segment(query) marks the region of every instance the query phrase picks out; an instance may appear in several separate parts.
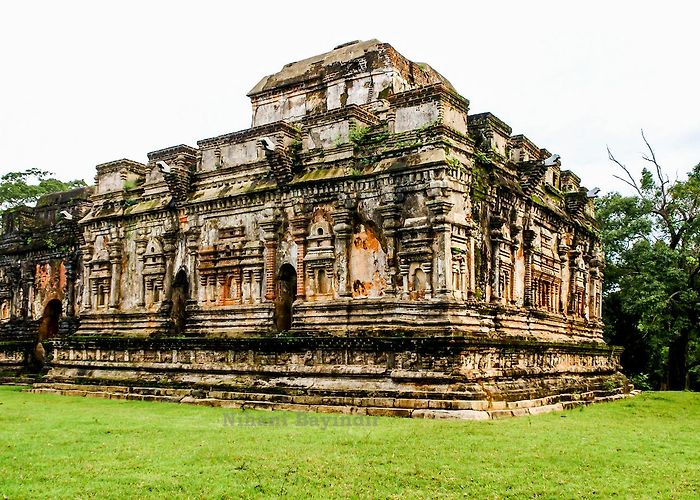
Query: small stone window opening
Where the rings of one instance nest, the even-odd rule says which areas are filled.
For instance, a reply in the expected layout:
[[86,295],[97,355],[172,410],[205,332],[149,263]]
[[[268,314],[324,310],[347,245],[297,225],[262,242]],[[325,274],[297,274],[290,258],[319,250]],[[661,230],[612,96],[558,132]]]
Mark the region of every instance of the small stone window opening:
[[234,300],[236,297],[236,284],[234,276],[229,276],[226,282],[225,295],[228,300]]
[[3,302],[0,311],[0,319],[8,319],[10,316],[9,306],[7,302]]
[[329,281],[325,269],[319,269],[317,277],[317,288],[319,294],[327,294],[329,291]]
[[106,286],[102,284],[98,286],[97,295],[97,306],[99,307],[105,307],[108,301],[108,291]]
[[421,269],[417,269],[414,274],[412,286],[414,292],[417,298],[424,298],[427,285],[427,280],[425,272]]
[[453,268],[453,289],[456,291],[462,291],[463,289],[463,282],[461,270],[461,266],[458,265]]

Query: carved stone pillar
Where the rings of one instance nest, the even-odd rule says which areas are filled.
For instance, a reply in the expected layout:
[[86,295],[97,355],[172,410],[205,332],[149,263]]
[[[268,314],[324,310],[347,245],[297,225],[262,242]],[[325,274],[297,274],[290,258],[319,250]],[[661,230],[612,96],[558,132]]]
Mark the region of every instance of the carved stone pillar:
[[533,289],[532,277],[534,241],[535,241],[536,235],[535,231],[531,229],[526,229],[523,233],[523,246],[525,257],[525,264],[524,305],[527,307],[534,307],[535,303],[535,292]]
[[501,302],[502,295],[501,284],[501,260],[499,255],[500,251],[500,246],[502,241],[502,235],[500,230],[492,230],[491,236],[492,254],[490,278],[491,276],[491,294],[490,301],[493,303],[497,303]]
[[250,269],[244,269],[242,275],[243,273],[242,298],[242,303],[252,303],[252,273]]
[[584,276],[583,283],[582,311],[582,316],[586,319],[590,319],[589,299],[590,295],[591,273],[590,265],[591,259],[591,255],[584,255],[585,269],[584,267],[583,276]]
[[379,210],[383,218],[383,229],[387,244],[387,255],[388,271],[390,279],[389,285],[384,293],[389,296],[396,296],[400,285],[397,284],[398,276],[398,266],[396,252],[396,238],[401,212],[401,208],[399,198],[392,192],[384,195],[382,200],[383,205]]
[[334,224],[336,261],[338,280],[338,294],[342,297],[350,297],[352,294],[349,271],[349,247],[352,236],[352,215],[355,205],[353,200],[346,198],[333,213]]
[[252,271],[252,302],[258,305],[261,301],[260,293],[262,277],[262,269],[257,268]]
[[296,299],[303,299],[305,296],[305,279],[306,275],[305,271],[304,260],[306,248],[306,239],[309,221],[302,211],[304,209],[299,209],[300,213],[291,219],[292,234],[297,247],[296,272],[297,277],[296,284]]
[[476,297],[476,270],[475,247],[475,231],[476,225],[470,218],[465,229],[467,253],[466,258],[466,264],[467,268],[466,272],[467,286],[467,300],[474,300]]
[[598,270],[597,268],[591,267],[590,273],[589,300],[589,319],[593,320],[597,318],[596,298],[597,294]]
[[72,255],[65,263],[65,270],[66,282],[65,299],[66,303],[65,306],[66,316],[71,317],[75,315],[74,305],[75,299],[75,291],[76,285],[75,281],[77,268],[77,264]]
[[222,304],[224,304],[227,298],[226,295],[226,276],[222,274],[216,275],[217,290],[217,294],[216,301]]
[[82,268],[83,270],[81,279],[82,281],[82,296],[81,305],[83,309],[88,310],[92,309],[92,297],[90,279],[90,262],[92,258],[92,249],[90,245],[83,245],[80,250],[82,254]]
[[136,253],[137,257],[136,266],[136,273],[138,277],[136,281],[136,289],[139,307],[145,307],[145,290],[144,281],[142,273],[144,264],[144,256],[146,249],[148,243],[146,239],[140,239],[136,241]]
[[435,180],[430,182],[430,186],[428,190],[429,201],[426,204],[431,214],[430,219],[438,241],[438,251],[434,253],[433,262],[433,274],[436,275],[436,285],[435,295],[444,297],[449,294],[452,282],[451,232],[452,228],[448,216],[454,204],[447,199],[445,191],[446,189],[446,182],[441,180]]
[[395,129],[396,116],[396,112],[395,108],[391,107],[387,113],[387,122],[388,132],[390,133],[394,133]]
[[174,258],[176,247],[177,233],[173,232],[163,234],[163,251],[165,258],[165,274],[163,280],[163,291],[165,299],[164,301],[170,301],[172,296],[172,284],[174,271],[173,267],[174,263]]
[[274,219],[275,213],[271,210],[266,215],[266,220],[263,220],[260,224],[264,232],[264,264],[266,285],[265,292],[265,298],[270,301],[274,300],[276,296],[275,292],[276,272],[276,254],[278,243],[278,236],[277,234],[278,222]]
[[[233,277],[235,289],[234,294],[234,300],[240,303],[242,302],[242,273],[240,267],[236,267],[233,271]],[[262,274],[261,277],[262,280]]]
[[577,248],[569,252],[569,267],[570,271],[569,286],[568,313],[580,316],[581,314],[580,306],[577,294],[577,287],[578,275],[581,271],[578,266],[578,259],[581,253]]
[[216,302],[217,295],[216,290],[216,275],[211,275],[207,277],[207,282],[206,295],[208,303],[212,303]]
[[198,228],[192,227],[187,231],[186,236],[187,257],[188,267],[190,273],[189,280],[189,285],[191,288],[189,292],[190,297],[197,298],[199,291],[198,289],[199,285],[199,273],[197,267],[197,254],[200,240],[200,236]]
[[500,303],[503,296],[503,290],[501,290],[501,258],[500,253],[501,249],[501,245],[504,241],[503,228],[503,224],[507,221],[502,216],[492,216],[489,223],[490,227],[491,253],[491,303]]
[[115,238],[108,245],[109,257],[111,268],[109,307],[111,309],[117,309],[120,301],[120,293],[121,273],[122,269],[121,260],[122,254],[121,241]]
[[20,292],[21,296],[20,309],[20,318],[25,319],[32,319],[32,310],[31,306],[32,296],[31,292],[34,286],[36,267],[32,261],[22,263],[20,283]]
[[560,271],[561,284],[559,292],[559,305],[558,312],[565,313],[568,307],[568,294],[570,283],[570,274],[569,259],[568,257],[570,248],[565,244],[563,243],[558,246],[558,256],[559,254],[561,273]]

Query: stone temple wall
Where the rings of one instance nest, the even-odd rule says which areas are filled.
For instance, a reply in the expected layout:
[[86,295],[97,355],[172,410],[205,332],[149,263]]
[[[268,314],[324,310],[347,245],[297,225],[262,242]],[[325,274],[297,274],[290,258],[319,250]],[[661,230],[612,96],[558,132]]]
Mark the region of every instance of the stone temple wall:
[[[34,390],[90,393],[276,408],[305,408],[420,416],[494,415],[524,408],[545,407],[620,395],[627,383],[619,373],[619,349],[604,344],[600,319],[603,261],[591,200],[575,174],[561,168],[561,158],[536,145],[490,113],[469,115],[469,102],[430,66],[409,62],[389,45],[374,41],[348,43],[328,53],[285,66],[279,73],[264,78],[250,93],[254,118],[250,129],[148,153],[148,163],[119,160],[97,166],[96,184],[80,217],[73,222],[71,273],[62,272],[63,261],[44,259],[23,289],[32,289],[36,311],[44,311],[50,300],[59,300],[62,318],[75,318],[73,330],[34,339],[48,355],[48,378]],[[47,318],[14,307],[4,321]],[[34,257],[15,248],[25,268]],[[10,290],[23,278],[4,278]]]

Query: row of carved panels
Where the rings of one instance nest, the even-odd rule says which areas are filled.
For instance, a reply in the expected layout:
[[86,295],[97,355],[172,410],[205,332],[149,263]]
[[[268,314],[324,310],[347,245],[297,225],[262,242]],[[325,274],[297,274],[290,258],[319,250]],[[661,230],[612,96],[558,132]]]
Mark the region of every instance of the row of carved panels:
[[455,354],[423,353],[408,351],[396,353],[322,349],[299,352],[264,353],[248,350],[236,351],[232,350],[220,351],[190,349],[172,350],[135,350],[131,351],[88,349],[83,350],[59,348],[54,352],[57,359],[63,361],[90,361],[168,363],[193,364],[242,364],[267,366],[308,365],[348,365],[419,369],[449,372],[456,370],[523,369],[549,369],[564,370],[571,367],[616,368],[618,358],[605,354],[574,353],[568,352],[516,350],[512,349],[487,349],[471,350]]

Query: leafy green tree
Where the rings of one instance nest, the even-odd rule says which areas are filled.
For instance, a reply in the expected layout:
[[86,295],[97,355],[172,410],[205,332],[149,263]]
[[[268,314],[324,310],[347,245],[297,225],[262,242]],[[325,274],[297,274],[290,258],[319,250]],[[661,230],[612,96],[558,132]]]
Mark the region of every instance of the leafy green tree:
[[61,181],[55,178],[52,173],[35,168],[31,168],[24,171],[16,172],[10,172],[0,176],[0,212],[15,207],[22,205],[29,205],[35,203],[42,195],[69,190],[87,185],[81,180],[74,180],[66,182]]
[[618,177],[632,188],[634,194],[627,196],[617,193],[609,194],[597,200],[597,214],[606,251],[606,282],[604,311],[609,339],[626,347],[623,363],[632,374],[647,376],[654,386],[676,390],[685,389],[697,384],[700,361],[700,164],[696,165],[685,179],[670,180],[659,164],[653,150],[642,133],[649,154],[641,156],[651,168],[643,168],[639,181],[608,149],[609,159],[619,166],[624,175]]

